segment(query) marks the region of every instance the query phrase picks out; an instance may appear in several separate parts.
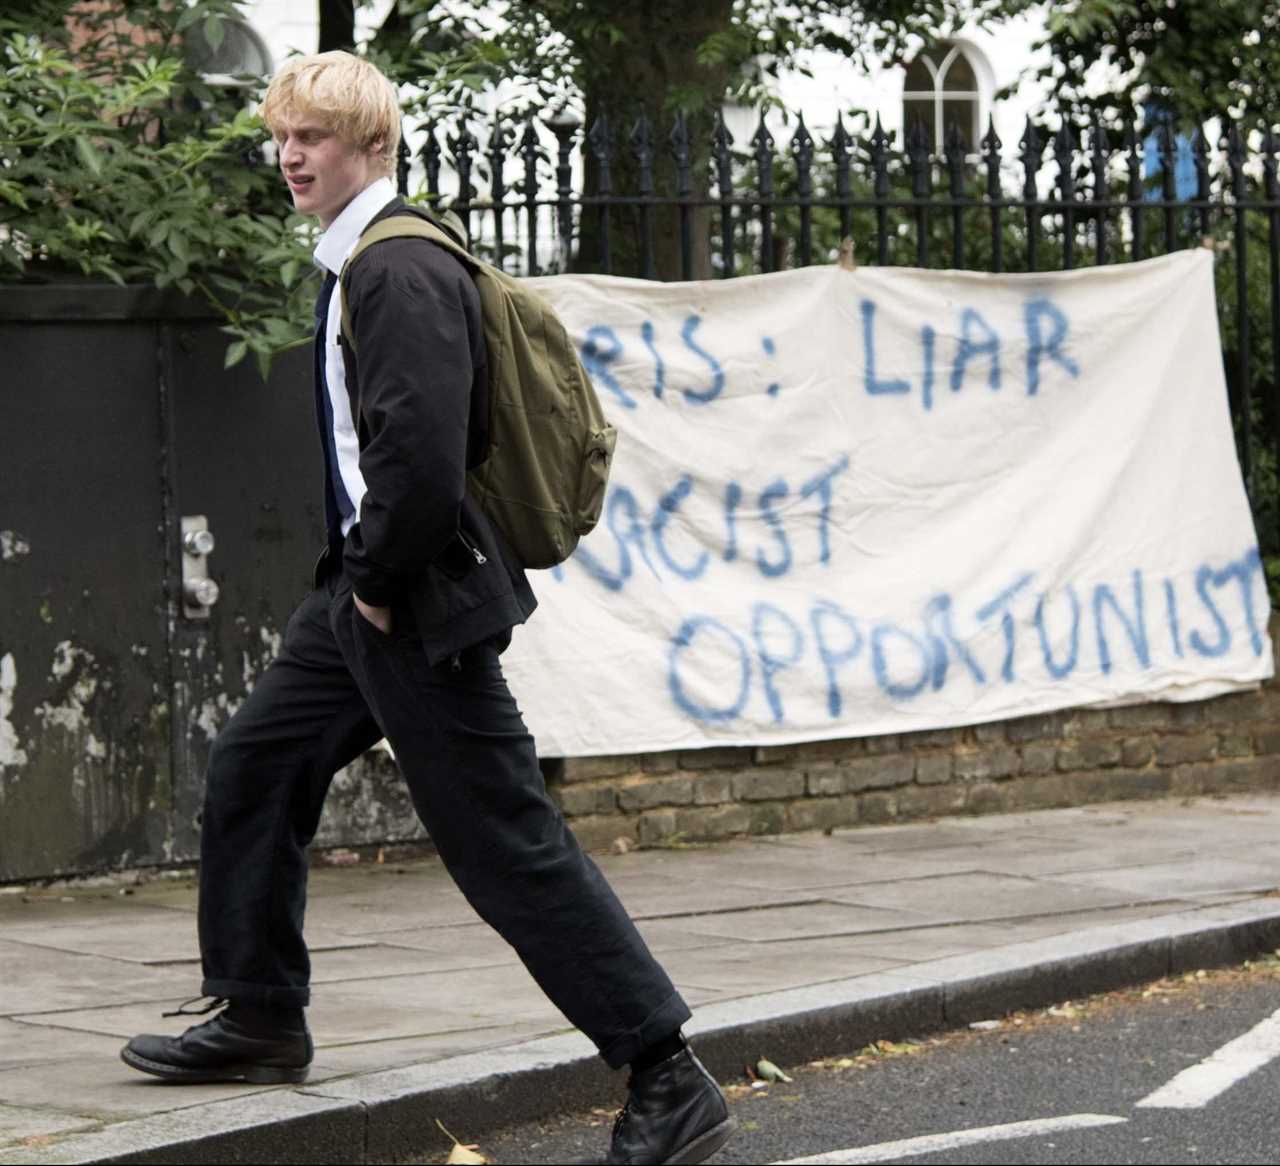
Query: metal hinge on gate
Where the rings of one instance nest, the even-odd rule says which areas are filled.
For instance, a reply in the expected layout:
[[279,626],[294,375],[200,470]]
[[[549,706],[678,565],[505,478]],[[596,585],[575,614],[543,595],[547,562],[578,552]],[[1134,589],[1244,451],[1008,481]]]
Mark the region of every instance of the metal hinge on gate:
[[209,577],[207,569],[207,557],[214,550],[215,540],[204,515],[181,517],[182,559],[182,594],[184,615],[190,619],[207,620],[212,606],[218,601],[220,590],[216,581]]

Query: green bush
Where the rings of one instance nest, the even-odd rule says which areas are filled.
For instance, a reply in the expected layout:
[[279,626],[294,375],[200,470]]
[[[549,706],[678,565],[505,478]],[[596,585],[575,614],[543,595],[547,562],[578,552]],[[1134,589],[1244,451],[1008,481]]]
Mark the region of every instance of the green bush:
[[121,2],[104,11],[78,14],[78,42],[73,54],[67,3],[37,3],[25,17],[0,20],[3,72],[0,76],[0,279],[31,282],[79,278],[170,287],[205,300],[226,321],[228,366],[253,353],[265,377],[272,355],[309,339],[313,230],[293,212],[280,176],[260,159],[263,124],[244,107],[249,88],[214,88],[205,84],[183,47],[197,22],[206,43],[219,44],[224,20],[236,12],[230,0]]

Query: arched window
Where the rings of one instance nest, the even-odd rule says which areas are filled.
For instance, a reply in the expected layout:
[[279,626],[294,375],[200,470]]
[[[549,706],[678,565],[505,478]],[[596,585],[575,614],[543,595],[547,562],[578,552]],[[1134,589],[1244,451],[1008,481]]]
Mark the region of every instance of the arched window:
[[920,53],[908,67],[904,87],[904,128],[908,132],[917,121],[923,124],[932,151],[942,150],[952,125],[957,126],[970,150],[975,150],[980,137],[980,108],[981,96],[978,79],[968,48],[956,43],[944,42]]
[[274,68],[270,51],[260,35],[245,20],[226,18],[220,21],[221,35],[217,43],[211,43],[201,22],[193,25],[186,35],[186,50],[192,62],[207,84],[229,88],[249,88],[257,80],[270,75]]

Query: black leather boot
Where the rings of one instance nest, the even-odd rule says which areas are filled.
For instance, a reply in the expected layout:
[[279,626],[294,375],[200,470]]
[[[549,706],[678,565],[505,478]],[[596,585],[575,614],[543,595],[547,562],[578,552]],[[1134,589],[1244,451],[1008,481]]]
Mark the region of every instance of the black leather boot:
[[[176,1037],[146,1034],[133,1037],[121,1052],[121,1059],[134,1068],[175,1083],[199,1083],[241,1081],[257,1084],[297,1083],[305,1080],[315,1047],[303,1020],[297,1028],[263,1025],[260,1013],[252,1013],[252,1023],[238,1016],[234,1003],[208,1021],[192,1027]],[[209,1009],[227,1003],[218,1000]]]
[[687,1045],[672,1057],[648,1069],[633,1074],[629,1083],[629,1097],[614,1126],[606,1164],[699,1164],[722,1147],[736,1128],[736,1121],[730,1117],[724,1093]]

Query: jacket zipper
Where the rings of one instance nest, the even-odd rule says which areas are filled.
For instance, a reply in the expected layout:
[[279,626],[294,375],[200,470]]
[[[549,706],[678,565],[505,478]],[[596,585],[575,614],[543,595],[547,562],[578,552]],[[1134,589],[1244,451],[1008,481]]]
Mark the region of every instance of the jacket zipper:
[[477,547],[470,543],[466,536],[459,531],[459,538],[472,555],[477,565],[483,565],[487,563],[488,559]]

